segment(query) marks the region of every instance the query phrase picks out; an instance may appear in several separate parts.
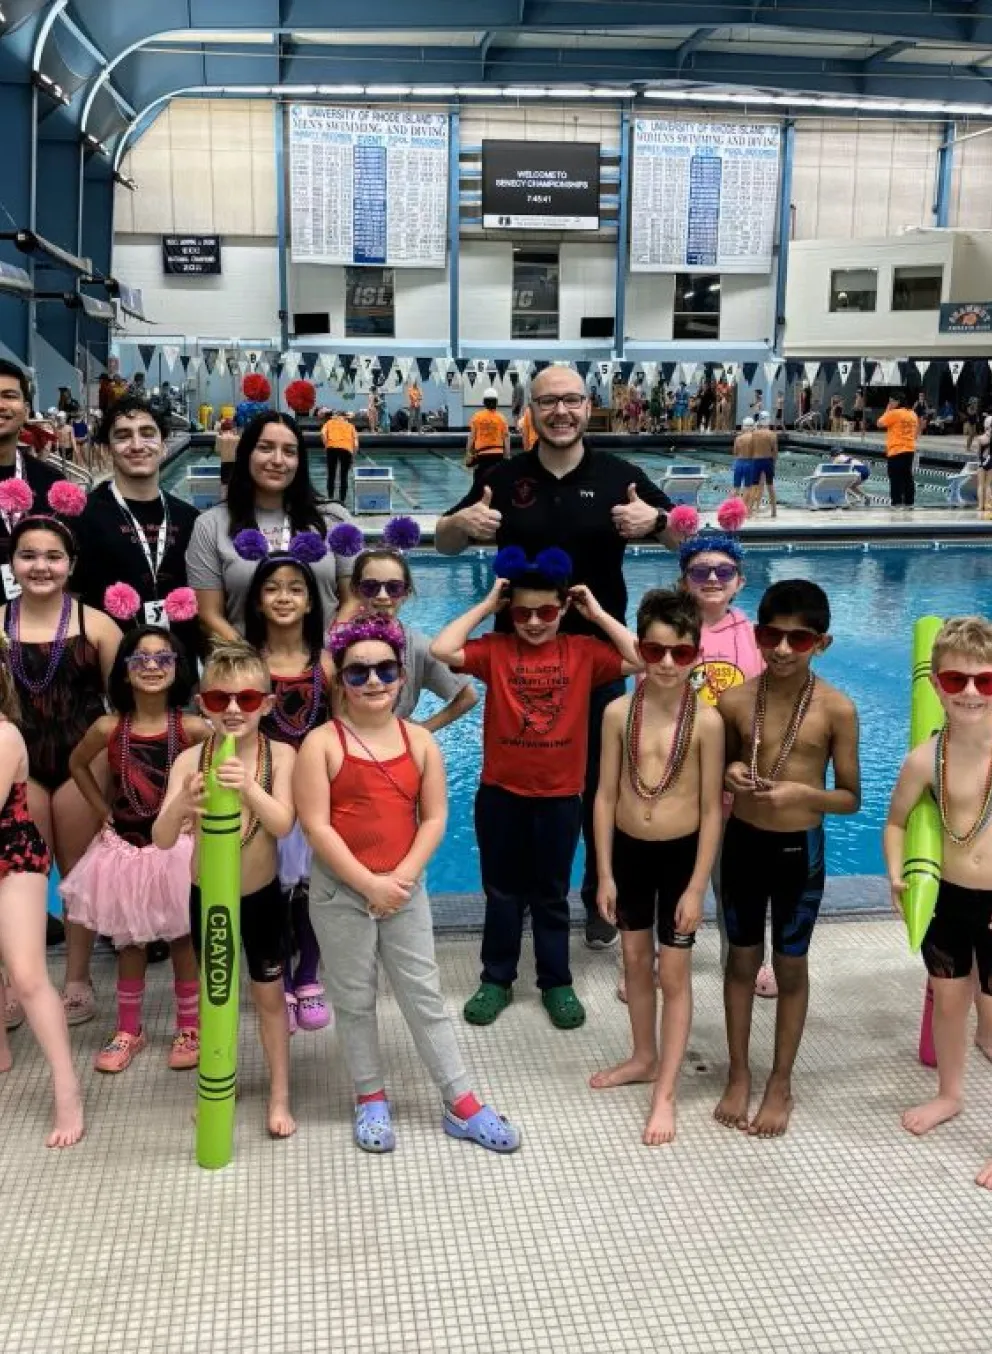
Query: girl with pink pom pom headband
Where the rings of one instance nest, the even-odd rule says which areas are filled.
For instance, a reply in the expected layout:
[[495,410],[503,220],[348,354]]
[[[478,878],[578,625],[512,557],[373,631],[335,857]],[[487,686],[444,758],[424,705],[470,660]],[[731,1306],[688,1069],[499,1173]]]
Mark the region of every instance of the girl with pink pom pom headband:
[[[717,509],[716,515],[721,531],[699,527],[699,514],[692,508],[678,508],[669,516],[669,524],[681,533],[688,532],[688,538],[683,540],[679,548],[680,571],[684,574],[694,556],[706,552],[724,553],[739,566],[744,562],[744,551],[737,534],[747,518],[747,507],[740,497],[731,497],[723,502]],[[682,519],[675,520],[680,513],[684,514]],[[693,515],[691,523],[687,514]]]
[[[142,609],[143,603],[139,593],[127,583],[119,582],[109,586],[104,594],[103,609],[112,618],[123,624],[133,621]],[[197,616],[198,608],[195,591],[188,587],[180,587],[169,592],[162,602],[164,613],[170,624],[177,624],[193,620]]]

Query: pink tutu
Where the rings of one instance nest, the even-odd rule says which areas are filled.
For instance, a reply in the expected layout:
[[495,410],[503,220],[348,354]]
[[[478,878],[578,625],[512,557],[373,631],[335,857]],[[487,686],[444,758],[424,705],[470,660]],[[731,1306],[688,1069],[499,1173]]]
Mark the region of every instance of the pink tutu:
[[68,919],[112,939],[115,948],[177,939],[190,933],[190,912],[189,908],[193,838],[185,833],[169,851],[150,845],[141,849],[126,842],[108,827],[93,842],[59,887]]

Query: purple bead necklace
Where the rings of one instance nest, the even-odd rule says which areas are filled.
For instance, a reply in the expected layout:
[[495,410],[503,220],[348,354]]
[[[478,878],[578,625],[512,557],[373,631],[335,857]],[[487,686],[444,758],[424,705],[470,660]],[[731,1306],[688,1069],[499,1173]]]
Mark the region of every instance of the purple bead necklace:
[[275,725],[285,736],[295,739],[310,732],[315,726],[319,715],[320,699],[323,686],[323,674],[321,665],[319,661],[313,665],[312,674],[310,706],[306,719],[301,726],[295,725],[283,715],[277,702],[272,711],[272,718]]
[[10,603],[8,613],[8,632],[11,643],[11,666],[18,684],[35,696],[43,694],[52,683],[65,651],[73,600],[66,594],[63,598],[60,619],[51,648],[46,669],[39,681],[28,676],[23,664],[23,648],[20,638],[20,620],[21,598],[16,598]]

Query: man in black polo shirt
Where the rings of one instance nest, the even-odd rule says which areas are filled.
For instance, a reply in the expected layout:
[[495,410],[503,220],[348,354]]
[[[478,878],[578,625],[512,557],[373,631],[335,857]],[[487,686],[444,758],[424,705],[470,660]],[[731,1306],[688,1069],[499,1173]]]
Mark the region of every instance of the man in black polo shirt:
[[[185,558],[197,512],[190,504],[160,489],[160,470],[168,431],[162,415],[137,396],[126,395],[103,415],[95,440],[108,449],[112,465],[112,478],[92,489],[84,512],[74,525],[80,546],[80,557],[72,585],[87,605],[103,610],[105,590],[113,583],[126,582],[138,592],[143,606],[131,624],[165,623],[161,603],[171,590],[188,585]],[[193,657],[201,642],[196,620],[175,625],[173,629]]]
[[[42,461],[27,447],[21,444],[22,433],[30,415],[30,381],[25,371],[14,363],[0,359],[0,480],[16,477],[25,481],[35,493],[34,510],[44,512],[49,511],[46,496],[51,485],[63,477],[56,466]],[[0,511],[0,603],[11,600],[17,593],[10,567],[10,533],[15,520]]]
[[[583,440],[589,422],[590,403],[582,377],[568,368],[552,367],[540,372],[531,385],[531,411],[539,441],[536,449],[494,467],[484,486],[478,484],[436,524],[435,545],[441,554],[458,554],[471,543],[521,546],[531,559],[542,549],[554,545],[566,551],[573,561],[573,582],[587,585],[609,614],[624,621],[628,597],[622,570],[626,541],[650,538],[663,541],[670,501],[639,467],[605,452],[589,453]],[[596,689],[591,705],[583,832],[587,849],[582,894],[587,916],[585,941],[593,948],[604,948],[617,942],[617,931],[600,917],[596,905],[597,884],[592,829],[592,808],[598,781],[602,716],[606,705],[623,693],[622,681]],[[574,633],[598,633],[572,608],[565,616],[562,629]],[[506,613],[497,617],[497,626],[510,628]]]

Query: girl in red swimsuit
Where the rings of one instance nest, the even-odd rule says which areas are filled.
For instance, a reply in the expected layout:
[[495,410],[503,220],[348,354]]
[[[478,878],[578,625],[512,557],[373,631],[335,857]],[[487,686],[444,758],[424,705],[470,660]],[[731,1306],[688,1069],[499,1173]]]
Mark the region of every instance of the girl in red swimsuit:
[[[0,952],[17,998],[50,1066],[55,1100],[54,1126],[45,1143],[51,1147],[72,1146],[83,1134],[83,1116],[78,1084],[72,1065],[68,1031],[61,1002],[47,975],[46,956],[47,877],[50,867],[50,854],[27,809],[28,752],[18,726],[20,711],[6,642],[0,640],[0,859]],[[11,1056],[4,1025],[0,1020],[0,1074],[11,1067]]]
[[[22,730],[29,757],[28,807],[64,878],[82,856],[100,824],[70,777],[69,756],[90,725],[105,709],[103,694],[121,639],[121,631],[109,617],[82,604],[67,593],[77,548],[71,530],[58,518],[33,515],[19,519],[11,534],[11,568],[21,594],[0,610],[0,625],[10,643],[10,664],[22,711]],[[92,1019],[96,1009],[89,972],[93,933],[68,922],[64,1004],[70,1025]]]
[[[174,971],[176,1026],[168,1062],[172,1069],[194,1068],[198,1061],[198,971],[190,930],[189,899],[193,838],[185,833],[169,851],[152,845],[152,827],[163,800],[171,768],[180,752],[208,737],[209,728],[202,718],[182,714],[192,691],[192,677],[182,645],[168,629],[144,625],[125,636],[110,676],[109,691],[116,714],[99,716],[70,757],[70,770],[81,795],[105,827],[60,886],[68,918],[92,932],[109,936],[118,952],[117,1027],[94,1061],[98,1072],[122,1073],[146,1044],[142,1015],[148,942],[168,942]],[[108,757],[110,793],[106,797],[92,767],[103,753]]]

